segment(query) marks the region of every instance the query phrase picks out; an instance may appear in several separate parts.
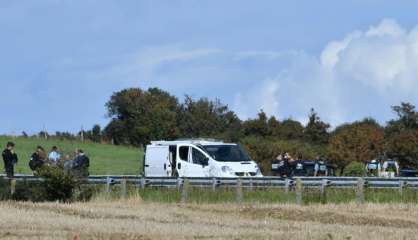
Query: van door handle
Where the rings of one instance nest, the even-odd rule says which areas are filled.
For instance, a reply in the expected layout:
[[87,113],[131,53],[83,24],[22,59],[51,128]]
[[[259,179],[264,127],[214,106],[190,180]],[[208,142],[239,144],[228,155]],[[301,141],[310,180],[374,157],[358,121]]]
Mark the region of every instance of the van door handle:
[[149,165],[145,165],[145,167],[149,167]]
[[178,163],[177,165],[177,169],[181,169],[181,163]]
[[167,166],[166,168],[166,164],[164,164],[164,170],[166,170]]

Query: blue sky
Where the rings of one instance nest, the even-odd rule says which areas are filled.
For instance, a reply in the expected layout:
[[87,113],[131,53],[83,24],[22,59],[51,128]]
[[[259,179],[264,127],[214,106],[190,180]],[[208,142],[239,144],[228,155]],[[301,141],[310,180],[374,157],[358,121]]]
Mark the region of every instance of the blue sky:
[[89,129],[95,122],[104,126],[108,121],[104,104],[113,92],[128,87],[159,87],[172,93],[182,99],[185,93],[197,97],[220,98],[244,119],[254,117],[260,109],[281,119],[290,117],[304,122],[310,108],[314,107],[324,119],[334,125],[371,116],[383,123],[394,116],[389,107],[405,100],[417,105],[418,75],[418,1],[305,1],[187,0],[113,0],[39,0],[0,0],[0,83],[2,87],[0,106],[3,111],[0,120],[0,133],[38,132],[45,126],[48,131],[77,131],[82,126]]

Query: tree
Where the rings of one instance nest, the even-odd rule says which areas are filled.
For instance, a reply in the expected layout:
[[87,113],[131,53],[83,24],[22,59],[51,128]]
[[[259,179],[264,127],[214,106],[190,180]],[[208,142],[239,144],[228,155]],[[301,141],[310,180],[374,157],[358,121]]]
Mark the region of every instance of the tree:
[[85,132],[84,134],[85,138],[86,138],[92,141],[97,143],[101,142],[102,138],[101,128],[100,125],[96,124],[95,124],[92,129]]
[[302,140],[304,128],[300,122],[290,119],[286,119],[284,120],[278,124],[277,123],[270,125],[271,134],[272,136],[281,140]]
[[387,152],[389,157],[398,159],[402,167],[418,167],[418,130],[403,130],[392,134],[387,143],[388,147],[388,151]]
[[341,170],[343,173],[345,166],[352,162],[365,162],[376,158],[382,155],[384,151],[384,131],[377,123],[366,119],[366,120],[343,125],[337,128],[332,134],[328,148],[329,148],[329,157]]
[[402,102],[401,105],[393,106],[392,105],[392,109],[397,116],[397,119],[394,119],[388,122],[386,129],[386,135],[389,136],[394,133],[398,133],[404,130],[409,129],[418,129],[418,114],[415,110],[415,106],[409,103]]
[[93,142],[97,142],[97,143],[101,141],[102,136],[101,135],[101,129],[100,125],[96,124],[95,124],[92,129],[91,132],[92,130],[92,138],[91,138]]
[[316,144],[322,145],[323,144],[327,144],[329,140],[329,136],[328,129],[330,128],[330,124],[323,122],[313,108],[312,108],[309,115],[309,121],[305,129],[304,130],[304,136],[307,141],[311,143]]
[[416,167],[418,164],[418,112],[415,111],[415,106],[409,103],[402,102],[401,105],[393,106],[392,109],[397,116],[397,118],[389,121],[385,130],[386,136],[387,148],[389,157],[395,158],[399,161],[401,166]]
[[270,134],[269,128],[267,120],[268,119],[266,114],[262,109],[258,114],[258,118],[254,119],[250,119],[244,122],[243,125],[243,130],[245,135],[248,136],[263,136],[261,137],[269,136]]
[[104,134],[107,141],[112,142],[110,143],[120,145],[125,144],[131,144],[129,141],[128,133],[125,126],[123,121],[116,119],[112,119],[109,124],[108,124],[104,130]]
[[222,104],[217,98],[214,102],[206,98],[202,98],[197,101],[186,95],[184,103],[181,105],[178,117],[178,124],[180,131],[180,135],[183,137],[214,137],[226,132],[229,128],[233,128],[235,130],[239,130],[240,126],[240,121],[234,112],[230,111],[227,106]]
[[150,140],[161,139],[172,139],[178,136],[177,115],[179,108],[178,99],[168,93],[157,88],[151,88],[146,91],[136,88],[131,88],[114,93],[106,105],[108,112],[108,116],[113,118],[105,130],[106,135],[109,139],[113,139],[117,144],[126,143],[134,145],[146,145]]
[[233,111],[229,111],[223,116],[226,120],[227,124],[226,130],[219,136],[223,139],[230,142],[239,142],[243,137],[244,136],[242,128],[242,123],[240,119],[238,117]]

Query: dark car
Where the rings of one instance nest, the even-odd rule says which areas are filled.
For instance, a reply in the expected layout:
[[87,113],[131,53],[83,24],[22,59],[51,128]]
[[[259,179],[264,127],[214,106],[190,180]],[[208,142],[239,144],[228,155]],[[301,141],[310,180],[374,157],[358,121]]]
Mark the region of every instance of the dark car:
[[403,177],[416,177],[418,176],[418,172],[417,169],[411,168],[404,168],[400,170],[400,176]]
[[323,170],[324,174],[319,175],[335,176],[335,167],[332,165],[325,162],[323,163],[319,163],[317,161],[311,160],[298,160],[290,162],[282,160],[272,160],[272,174],[275,176],[287,177],[302,176],[315,176],[315,165],[318,163],[320,168],[318,169]]

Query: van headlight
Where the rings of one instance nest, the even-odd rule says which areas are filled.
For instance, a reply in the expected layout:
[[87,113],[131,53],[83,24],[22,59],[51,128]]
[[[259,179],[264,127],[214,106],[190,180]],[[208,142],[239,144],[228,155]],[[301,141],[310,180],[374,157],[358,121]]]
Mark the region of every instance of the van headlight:
[[222,169],[221,167],[222,172],[227,173],[234,174],[233,170],[228,166],[222,166]]

